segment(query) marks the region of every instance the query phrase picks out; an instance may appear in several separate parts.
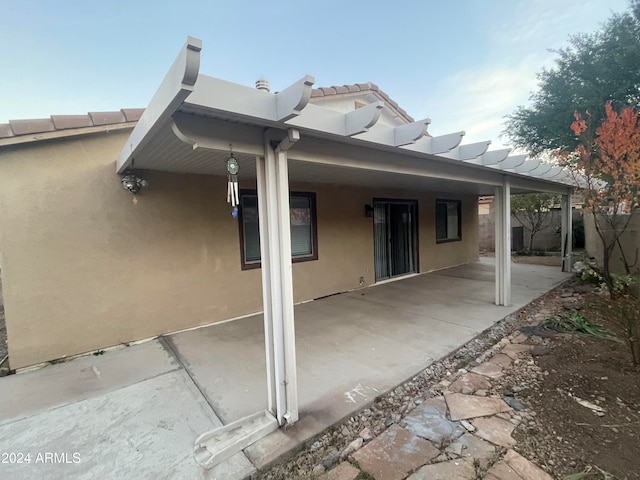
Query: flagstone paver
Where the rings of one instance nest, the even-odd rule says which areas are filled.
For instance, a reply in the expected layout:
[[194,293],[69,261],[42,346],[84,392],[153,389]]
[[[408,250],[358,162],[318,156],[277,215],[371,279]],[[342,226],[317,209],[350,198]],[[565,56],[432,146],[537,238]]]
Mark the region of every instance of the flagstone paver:
[[447,406],[443,396],[435,396],[424,401],[424,403],[432,406],[438,410],[442,415],[446,415],[447,410]]
[[428,465],[423,466],[406,480],[474,480],[476,476],[473,459],[469,458],[464,458],[455,460]]
[[450,385],[447,390],[457,393],[466,393],[462,390],[466,387],[473,393],[479,390],[487,390],[491,387],[491,383],[484,375],[480,375],[476,373],[470,372],[461,376]]
[[511,339],[511,343],[514,344],[520,344],[525,342],[528,338],[528,336],[522,333],[520,333]]
[[397,425],[392,425],[383,433],[357,452],[352,456],[362,470],[367,472],[377,480],[402,480],[413,470],[427,463],[441,453],[432,443]]
[[504,369],[505,368],[509,367],[513,361],[513,359],[509,356],[505,354],[500,353],[495,355],[489,360],[489,362],[497,365]]
[[516,444],[516,442],[511,435],[515,427],[515,425],[508,421],[494,416],[495,417],[483,418],[478,418],[473,420],[473,425],[478,429],[474,434],[494,444],[508,448]]
[[553,478],[539,467],[524,457],[513,450],[511,448],[504,457],[504,461],[522,478],[528,480],[553,480]]
[[493,415],[500,413],[513,411],[503,400],[497,398],[483,397],[454,393],[444,393],[449,412],[450,419],[455,421],[460,420]]
[[513,359],[515,359],[521,354],[531,349],[531,345],[515,344],[509,344],[504,347],[501,351],[501,353],[507,355]]
[[342,462],[336,467],[320,477],[323,480],[355,480],[358,475],[360,474],[360,470],[356,468],[348,462]]
[[477,460],[487,460],[495,454],[495,447],[490,443],[467,432],[456,441],[460,443],[465,447],[462,451],[462,457],[471,457]]
[[524,479],[515,472],[507,463],[503,461],[499,461],[492,466],[488,471],[483,480],[527,480],[529,479]]
[[502,367],[494,363],[489,362],[485,362],[475,367],[471,370],[474,373],[479,374],[492,379],[496,379],[502,377],[503,375],[502,371]]
[[406,424],[405,428],[417,435],[433,442],[439,444],[445,441],[450,441],[461,436],[467,431],[463,426],[446,418],[446,407],[444,402],[441,398],[437,397],[440,402],[436,403],[429,400],[426,401],[414,409],[404,420]]

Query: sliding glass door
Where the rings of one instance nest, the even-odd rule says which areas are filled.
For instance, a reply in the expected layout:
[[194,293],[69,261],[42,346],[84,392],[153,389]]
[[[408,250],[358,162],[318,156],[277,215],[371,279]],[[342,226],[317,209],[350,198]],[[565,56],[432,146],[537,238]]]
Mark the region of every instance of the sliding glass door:
[[417,257],[416,252],[417,236],[416,219],[417,201],[374,200],[374,245],[376,281],[390,278],[396,276],[416,272]]

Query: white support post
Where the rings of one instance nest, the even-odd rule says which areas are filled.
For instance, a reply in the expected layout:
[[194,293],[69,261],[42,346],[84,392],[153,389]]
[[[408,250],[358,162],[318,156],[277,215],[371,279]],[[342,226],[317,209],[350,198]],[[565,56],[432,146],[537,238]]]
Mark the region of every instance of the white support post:
[[509,179],[505,176],[503,182],[503,186],[496,188],[495,201],[495,280],[496,292],[495,301],[496,305],[501,305],[506,306],[511,304],[511,244],[510,183]]
[[275,356],[274,352],[271,279],[270,241],[268,224],[269,220],[267,213],[267,186],[265,157],[256,157],[257,194],[258,198],[259,228],[261,256],[262,289],[263,299],[263,308],[267,378],[268,411],[275,416],[277,411],[276,392]]
[[562,194],[561,208],[562,224],[561,228],[562,242],[562,271],[567,272],[571,272],[572,266],[572,245],[573,241],[572,236],[572,219],[571,190],[569,190],[567,194]]
[[290,424],[298,421],[298,410],[293,293],[291,254],[290,221],[287,150],[299,137],[299,133],[294,131],[274,149],[270,134],[265,134],[264,144],[265,156],[257,162],[257,176],[263,297],[269,410],[275,415],[279,425]]

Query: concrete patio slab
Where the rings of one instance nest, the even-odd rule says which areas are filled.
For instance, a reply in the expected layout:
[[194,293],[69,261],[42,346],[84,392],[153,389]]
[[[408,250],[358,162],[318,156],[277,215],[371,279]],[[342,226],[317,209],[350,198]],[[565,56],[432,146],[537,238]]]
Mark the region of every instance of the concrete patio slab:
[[[197,435],[222,424],[183,371],[173,371],[114,391],[33,415],[27,418],[3,424],[0,437],[0,451],[30,453],[30,463],[3,464],[0,469],[2,478],[11,479],[27,478],[54,479],[64,478],[85,479],[107,478],[112,479],[150,478],[190,479],[197,478],[243,478],[255,470],[243,454],[238,454],[209,471],[202,469],[193,458],[193,442]],[[47,453],[59,455],[61,463],[44,460]],[[39,453],[43,458],[38,462]]]
[[171,354],[165,350],[159,341],[155,340],[129,347],[113,350],[100,355],[91,355],[2,378],[0,386],[0,426],[9,419],[15,420],[46,409],[89,398],[102,393],[106,393],[180,368],[179,364]]
[[300,419],[294,426],[272,433],[211,472],[202,470],[192,457],[193,440],[203,432],[266,408],[266,385],[263,324],[259,315],[165,337],[155,341],[85,357],[0,379],[0,447],[5,451],[80,453],[82,462],[53,466],[31,464],[27,470],[16,464],[7,475],[3,465],[1,478],[58,478],[72,472],[74,478],[221,478],[237,480],[290,452],[295,447],[371,403],[379,395],[412,377],[432,362],[450,353],[496,322],[569,277],[556,268],[513,265],[513,305],[507,308],[494,306],[493,264],[485,259],[477,263],[408,278],[295,306],[297,341]]
[[[369,404],[378,396],[413,376],[438,358],[442,358],[498,321],[566,279],[569,275],[553,267],[513,264],[513,306],[500,307],[493,304],[495,292],[493,259],[483,259],[478,262],[432,273],[417,275],[295,306],[300,421],[290,429],[272,434],[245,450],[252,462],[259,468],[273,461],[305,440]],[[168,338],[179,357],[225,424],[267,408],[263,322],[261,314],[234,321],[173,335]]]

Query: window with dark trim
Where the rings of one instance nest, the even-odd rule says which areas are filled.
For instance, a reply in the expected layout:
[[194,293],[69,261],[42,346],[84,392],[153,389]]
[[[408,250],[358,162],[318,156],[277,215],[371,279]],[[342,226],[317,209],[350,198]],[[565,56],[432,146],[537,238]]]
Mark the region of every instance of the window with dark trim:
[[[317,243],[316,197],[314,192],[290,192],[290,221],[292,262],[298,262],[318,260]],[[239,224],[241,252],[241,264],[243,269],[259,268],[261,262],[257,194],[255,190],[242,190],[240,194]]]
[[436,200],[436,242],[439,243],[461,240],[461,202],[457,200]]

